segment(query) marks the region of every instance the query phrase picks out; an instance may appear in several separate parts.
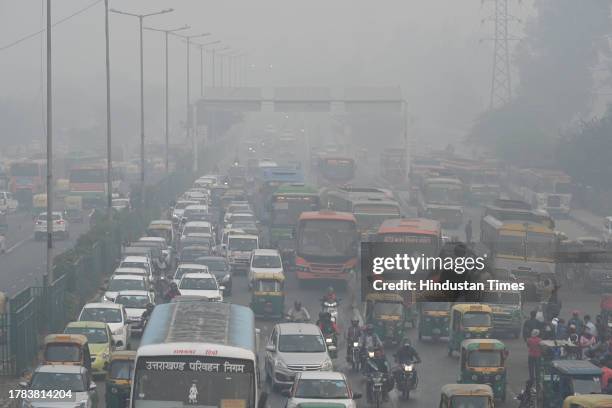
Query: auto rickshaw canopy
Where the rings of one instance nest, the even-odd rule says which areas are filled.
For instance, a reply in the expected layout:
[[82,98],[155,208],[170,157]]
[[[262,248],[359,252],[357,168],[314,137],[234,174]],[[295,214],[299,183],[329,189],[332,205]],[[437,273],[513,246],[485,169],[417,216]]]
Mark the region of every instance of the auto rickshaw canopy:
[[612,408],[612,395],[604,394],[591,394],[589,395],[581,395],[569,396],[564,400],[563,404],[563,408],[577,407],[590,408]]
[[507,349],[504,343],[498,340],[494,339],[466,339],[461,344],[461,349],[464,349],[468,351],[479,350],[485,350],[502,351]]
[[75,344],[79,346],[84,346],[88,344],[88,341],[86,336],[78,334],[52,334],[45,336],[44,341],[45,348],[49,344],[56,343],[71,344],[69,343]]
[[453,312],[454,311],[458,311],[462,313],[462,314],[468,312],[480,312],[492,314],[492,310],[490,306],[489,305],[481,304],[457,304],[452,307]]
[[114,351],[111,355],[110,360],[112,364],[113,361],[120,360],[135,360],[136,356],[136,351],[132,350],[124,350],[122,351]]
[[586,360],[557,360],[552,362],[552,367],[562,375],[575,376],[601,376],[602,372],[601,368],[598,367],[590,362]]
[[286,279],[282,271],[276,272],[272,272],[266,271],[268,272],[253,272],[253,276],[252,277],[254,281],[261,280],[273,280],[277,281],[282,282]]
[[451,398],[454,396],[487,396],[493,399],[493,392],[492,388],[488,385],[484,384],[445,384],[441,390],[441,394]]

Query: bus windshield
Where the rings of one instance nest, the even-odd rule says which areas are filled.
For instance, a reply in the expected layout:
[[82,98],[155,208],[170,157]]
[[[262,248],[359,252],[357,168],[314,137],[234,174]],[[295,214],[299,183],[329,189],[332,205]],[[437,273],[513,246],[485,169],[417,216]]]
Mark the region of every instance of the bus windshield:
[[343,180],[350,180],[354,175],[354,165],[352,160],[327,159],[322,162],[321,170],[325,177],[332,179]]
[[102,169],[74,169],[70,171],[69,179],[71,183],[102,183],[106,182],[106,170]]
[[296,196],[288,197],[278,196],[274,197],[272,205],[272,225],[295,225],[301,213],[308,211],[315,211],[319,208],[318,197],[305,195],[306,196]]
[[224,407],[234,406],[244,408],[255,408],[255,384],[254,365],[252,361],[229,358],[194,356],[190,357],[176,356],[168,357],[160,356],[158,357],[142,357],[138,359],[134,376],[133,406],[136,408],[145,407],[173,408],[189,406]]
[[453,205],[459,205],[462,203],[463,195],[463,191],[461,187],[453,185],[428,185],[426,188],[425,194],[427,202],[432,204]]
[[349,221],[339,220],[306,220],[302,224],[298,234],[298,253],[308,256],[336,257],[351,256],[356,255],[357,245],[357,234],[355,224]]
[[527,242],[526,246],[527,250],[527,258],[546,258],[551,259],[554,257],[555,247],[555,238],[553,234],[549,234],[535,233],[529,232],[527,235]]

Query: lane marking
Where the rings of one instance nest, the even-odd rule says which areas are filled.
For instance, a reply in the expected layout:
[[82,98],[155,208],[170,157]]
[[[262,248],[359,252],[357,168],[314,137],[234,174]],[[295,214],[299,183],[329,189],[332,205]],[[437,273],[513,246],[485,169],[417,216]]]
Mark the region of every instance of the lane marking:
[[10,253],[28,241],[32,239],[34,235],[33,234],[16,243],[5,251],[5,254],[9,254]]

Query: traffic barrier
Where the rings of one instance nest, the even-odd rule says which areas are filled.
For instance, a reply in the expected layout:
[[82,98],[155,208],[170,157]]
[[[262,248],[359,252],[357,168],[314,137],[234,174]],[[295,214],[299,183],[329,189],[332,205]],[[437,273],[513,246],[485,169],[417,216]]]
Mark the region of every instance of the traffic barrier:
[[82,306],[93,298],[98,292],[103,279],[112,273],[120,256],[122,244],[137,239],[143,235],[150,221],[160,217],[162,209],[190,186],[194,179],[193,175],[185,170],[171,174],[153,186],[147,186],[145,193],[146,200],[142,206],[130,211],[123,211],[116,214],[109,220],[99,212],[93,214],[90,230],[77,239],[76,246],[54,257],[54,281],[47,285],[25,288],[7,301],[5,307],[0,312],[0,376],[20,376],[24,370],[33,367],[39,351],[40,336],[50,333],[62,332],[67,322],[75,319]]

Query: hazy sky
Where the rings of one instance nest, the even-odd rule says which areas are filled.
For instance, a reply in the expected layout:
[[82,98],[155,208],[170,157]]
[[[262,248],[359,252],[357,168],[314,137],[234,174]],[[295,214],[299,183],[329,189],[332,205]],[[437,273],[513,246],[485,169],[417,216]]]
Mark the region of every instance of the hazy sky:
[[[492,26],[480,22],[492,13],[492,4],[478,0],[312,0],[308,1],[276,0],[110,0],[111,7],[127,11],[148,13],[169,7],[175,8],[174,13],[147,18],[145,25],[168,28],[189,24],[193,28],[185,33],[210,32],[214,34],[201,41],[220,40],[238,50],[246,51],[253,66],[248,73],[249,85],[303,85],[332,86],[401,85],[418,131],[430,134],[461,135],[471,124],[475,116],[487,106],[490,81],[492,45],[479,39],[490,36]],[[56,27],[53,33],[56,113],[61,126],[92,126],[103,118],[104,96],[104,52],[103,1],[89,10]],[[126,123],[119,131],[126,133],[136,132],[138,124],[138,19],[112,14],[111,19],[111,64],[113,83],[113,103]],[[0,98],[7,100],[18,99],[31,108],[32,121],[41,119],[42,84],[41,59],[45,36],[39,36],[0,52]],[[158,138],[163,130],[163,42],[161,33],[145,32],[145,85],[147,133]],[[0,47],[44,27],[44,0],[0,0]],[[184,117],[185,83],[185,46],[179,39],[171,39],[171,91],[173,123]],[[53,21],[58,20],[96,0],[53,0]],[[192,95],[199,96],[199,51],[192,50]],[[522,6],[515,5],[515,15],[528,14],[524,1]]]

